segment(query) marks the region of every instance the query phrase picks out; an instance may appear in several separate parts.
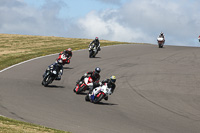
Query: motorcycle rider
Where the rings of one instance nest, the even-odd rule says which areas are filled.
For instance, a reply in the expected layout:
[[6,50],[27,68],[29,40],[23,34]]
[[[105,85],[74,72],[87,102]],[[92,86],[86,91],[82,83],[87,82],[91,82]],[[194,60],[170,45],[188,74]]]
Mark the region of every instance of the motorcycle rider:
[[[114,91],[116,87],[115,83],[116,81],[116,77],[114,76],[112,76],[108,79],[106,79],[101,82],[97,85],[96,86],[96,87],[100,86],[105,85],[107,84],[107,88],[108,87],[110,92],[109,95],[111,95]],[[98,90],[96,89],[95,91],[91,91],[89,92],[89,96],[92,96],[93,94],[94,98],[95,98],[97,94],[97,91],[98,93],[101,88],[98,88]],[[108,96],[103,99],[108,100]]]
[[164,34],[162,31],[159,36],[159,38],[163,38],[164,40],[163,45],[165,43],[165,39]]
[[164,38],[165,38],[164,35],[164,33],[162,31],[159,36],[159,37]]
[[97,51],[97,52],[101,50],[100,45],[99,38],[97,37],[91,42],[90,43],[88,47],[90,47],[93,43],[94,45],[93,44],[92,48],[96,47]]
[[84,74],[80,79],[80,80],[77,81],[78,84],[81,80],[82,81],[87,77],[91,77],[93,81],[94,82],[90,82],[86,81],[86,84],[91,91],[94,87],[96,87],[97,84],[98,86],[98,82],[100,79],[100,75],[99,74],[101,71],[102,70],[98,67],[96,67],[94,71],[90,71]]
[[63,73],[63,64],[62,66],[63,62],[62,59],[58,59],[56,62],[48,66],[48,67],[43,75],[43,78],[46,76],[47,72],[51,70],[52,69],[53,70],[57,70],[55,71],[59,74],[58,75],[55,80],[61,80],[61,77]]
[[62,58],[62,59],[67,61],[64,63],[69,64],[70,64],[70,60],[72,56],[72,50],[73,49],[69,48],[65,50],[61,52],[60,51],[59,58],[58,59]]
[[198,39],[200,43],[200,34],[198,38]]

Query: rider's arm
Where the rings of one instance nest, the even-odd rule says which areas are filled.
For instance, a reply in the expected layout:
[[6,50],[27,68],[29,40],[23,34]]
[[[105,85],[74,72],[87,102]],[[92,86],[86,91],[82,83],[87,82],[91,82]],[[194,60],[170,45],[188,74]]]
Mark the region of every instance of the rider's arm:
[[108,80],[110,79],[106,79],[102,81],[102,84],[108,83]]
[[92,43],[91,41],[88,47],[95,42],[94,41],[93,39]]
[[87,71],[87,76],[91,75],[89,76],[91,76],[93,72],[94,71],[89,71],[88,73]]

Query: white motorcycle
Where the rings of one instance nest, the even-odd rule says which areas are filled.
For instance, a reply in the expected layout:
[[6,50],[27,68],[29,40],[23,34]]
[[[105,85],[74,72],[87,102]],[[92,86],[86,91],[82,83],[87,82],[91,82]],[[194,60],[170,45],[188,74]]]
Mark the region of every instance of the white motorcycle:
[[157,40],[159,48],[163,48],[164,42],[165,44],[165,39],[162,37],[158,37]]
[[86,95],[85,100],[88,101],[89,101],[96,104],[97,103],[98,103],[103,99],[107,97],[112,94],[111,89],[112,88],[108,88],[107,83],[106,84],[95,88],[93,90],[90,95],[90,93],[89,93]]
[[89,58],[95,58],[95,57],[98,53],[99,50],[100,52],[100,47],[96,48],[95,46],[91,45],[89,47]]

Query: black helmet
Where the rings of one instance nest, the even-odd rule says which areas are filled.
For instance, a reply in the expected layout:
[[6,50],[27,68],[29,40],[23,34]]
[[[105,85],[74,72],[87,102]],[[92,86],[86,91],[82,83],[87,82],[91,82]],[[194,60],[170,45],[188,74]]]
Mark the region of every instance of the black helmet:
[[95,68],[95,73],[98,73],[98,75],[101,71],[102,70],[98,67]]
[[58,59],[57,62],[57,63],[60,67],[63,63],[62,59]]

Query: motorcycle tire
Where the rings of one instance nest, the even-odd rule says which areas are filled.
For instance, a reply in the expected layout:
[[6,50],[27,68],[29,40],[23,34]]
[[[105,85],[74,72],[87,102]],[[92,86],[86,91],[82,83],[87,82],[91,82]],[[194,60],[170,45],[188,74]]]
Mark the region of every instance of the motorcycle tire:
[[99,95],[101,96],[95,98],[93,102],[95,104],[99,103],[104,97],[104,94]]
[[90,101],[89,96],[89,94],[87,94],[85,98],[85,101]]
[[42,84],[43,85],[46,87],[47,87],[49,83],[50,83],[52,79],[51,79],[50,75],[48,75],[43,79]]
[[80,94],[83,90],[85,86],[81,86],[83,87],[79,87],[78,91],[76,91],[76,94]]
[[163,44],[158,44],[159,46],[159,48],[163,48]]
[[92,58],[93,56],[93,51],[89,51],[89,58]]

